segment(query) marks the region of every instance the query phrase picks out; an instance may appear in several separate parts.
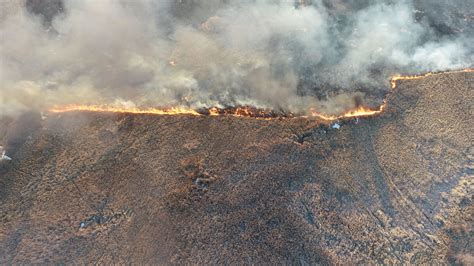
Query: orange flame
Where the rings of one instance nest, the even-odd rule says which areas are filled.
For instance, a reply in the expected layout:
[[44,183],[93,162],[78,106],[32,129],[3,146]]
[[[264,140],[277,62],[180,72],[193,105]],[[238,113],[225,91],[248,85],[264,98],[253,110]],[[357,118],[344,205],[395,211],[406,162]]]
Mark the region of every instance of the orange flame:
[[147,108],[143,109],[134,107],[131,108],[127,107],[116,107],[104,105],[66,105],[68,106],[55,107],[49,110],[50,112],[57,113],[76,111],[104,112],[124,113],[135,114],[145,114],[168,115],[177,115],[181,114],[194,115],[201,115],[201,114],[191,109],[176,107],[165,109],[151,108]]
[[404,75],[406,76],[400,75],[396,75],[392,77],[390,81],[392,90],[393,89],[395,89],[397,85],[397,82],[401,80],[408,80],[419,79],[434,75],[437,75],[445,73],[461,73],[465,72],[469,73],[474,72],[474,69],[470,68],[459,70],[458,70],[442,72],[428,72],[423,74],[415,75]]
[[213,107],[209,109],[208,109],[210,117],[211,116],[218,116],[219,114],[219,109],[217,107]]
[[[76,111],[107,112],[137,114],[173,115],[190,115],[201,116],[205,115],[214,116],[224,115],[242,117],[252,117],[262,119],[269,119],[281,117],[299,117],[292,114],[278,114],[274,112],[250,107],[239,107],[223,109],[213,107],[203,111],[202,113],[193,109],[178,107],[174,107],[162,109],[158,108],[154,108],[118,107],[103,105],[69,105],[51,108],[49,112],[58,113]],[[298,116],[301,117],[313,117],[330,122],[342,119],[346,119],[362,117],[374,116],[383,112],[388,104],[385,99],[382,104],[377,108],[373,109],[368,107],[360,106],[341,115],[331,115],[318,112],[314,110],[310,110],[310,116]],[[446,73],[474,72],[474,68],[445,72],[430,72],[418,75],[409,75],[405,76],[399,75],[393,76],[390,80],[392,91],[396,88],[399,81],[406,80],[420,79],[426,77]]]
[[320,119],[329,121],[333,121],[346,118],[353,118],[362,117],[373,116],[383,112],[386,106],[386,101],[384,101],[383,104],[378,107],[378,109],[371,109],[367,107],[361,106],[353,110],[351,110],[341,115],[330,115],[319,113],[313,110],[311,110],[311,112],[310,116],[312,117],[316,117]]

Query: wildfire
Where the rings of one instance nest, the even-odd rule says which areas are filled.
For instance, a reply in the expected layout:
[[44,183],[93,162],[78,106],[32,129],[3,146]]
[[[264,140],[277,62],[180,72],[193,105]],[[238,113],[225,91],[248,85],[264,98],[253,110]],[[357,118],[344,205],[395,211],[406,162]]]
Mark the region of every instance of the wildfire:
[[[331,122],[342,119],[347,119],[361,117],[366,117],[378,115],[384,111],[387,105],[387,101],[385,99],[382,104],[377,108],[371,108],[360,106],[341,115],[331,115],[317,112],[316,110],[310,110],[309,116],[297,115],[290,113],[277,112],[269,110],[260,109],[253,107],[240,107],[220,108],[214,107],[207,109],[202,109],[196,110],[188,108],[177,107],[167,108],[155,108],[117,107],[105,105],[71,105],[56,107],[49,110],[53,113],[59,113],[75,111],[104,112],[139,114],[170,115],[183,115],[206,116],[223,116],[250,117],[262,119],[269,119],[285,117],[285,118],[300,117],[312,117]],[[399,81],[406,80],[420,79],[426,77],[447,72],[428,72],[428,73],[417,75],[409,75],[405,76],[399,75],[393,76],[390,80],[392,91],[396,88]],[[474,72],[474,69],[462,69],[464,70],[451,71],[448,73]]]
[[76,111],[102,112],[124,113],[137,114],[145,114],[168,115],[179,115],[183,114],[192,115],[202,115],[194,110],[190,109],[175,107],[165,109],[153,108],[146,108],[144,109],[132,107],[132,108],[127,107],[125,108],[102,105],[68,105],[50,109],[50,112],[57,113]]
[[406,76],[401,75],[397,75],[392,77],[390,81],[392,90],[393,89],[395,89],[397,85],[397,82],[401,80],[411,80],[424,78],[429,76],[442,74],[445,73],[455,73],[470,72],[474,72],[474,69],[470,68],[466,69],[452,71],[442,72],[428,72],[423,74],[417,75],[404,75]]
[[354,110],[351,110],[341,115],[332,115],[322,114],[317,112],[313,110],[311,112],[311,117],[316,117],[322,119],[322,120],[333,121],[346,118],[353,118],[362,117],[373,116],[383,112],[386,106],[386,101],[384,101],[382,105],[380,105],[378,109],[372,109],[362,106],[360,106]]
[[218,116],[219,114],[219,109],[217,107],[213,107],[208,110],[209,111],[209,115],[212,116]]
[[238,107],[234,107],[222,108],[214,107],[207,109],[198,109],[197,112],[203,115],[214,116],[223,116],[246,117],[250,117],[260,119],[269,119],[287,117],[285,118],[294,117],[294,114],[289,113],[277,112],[271,110],[261,109],[255,107],[247,106],[242,106]]

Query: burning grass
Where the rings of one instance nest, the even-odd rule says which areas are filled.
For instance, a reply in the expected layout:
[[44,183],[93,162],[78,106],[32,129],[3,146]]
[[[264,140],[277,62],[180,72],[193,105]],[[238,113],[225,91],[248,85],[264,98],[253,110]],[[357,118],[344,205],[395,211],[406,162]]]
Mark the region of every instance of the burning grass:
[[[334,121],[342,119],[349,119],[353,118],[374,116],[378,115],[384,111],[388,103],[385,99],[382,104],[376,108],[372,108],[364,106],[359,106],[340,115],[332,115],[319,112],[313,109],[309,110],[308,114],[304,114],[290,113],[282,111],[277,111],[266,109],[261,109],[250,106],[242,106],[222,108],[214,107],[210,108],[192,109],[183,107],[155,108],[118,107],[106,105],[68,105],[55,107],[49,110],[51,113],[59,113],[77,111],[100,112],[126,113],[131,114],[177,115],[210,116],[220,116],[249,117],[263,119],[286,118],[302,117],[305,118],[314,118],[326,121]],[[393,76],[390,80],[392,90],[396,89],[398,82],[404,80],[408,80],[419,79],[430,76],[445,73],[447,72],[428,72],[428,73],[417,75],[408,75],[404,76],[400,75]],[[464,70],[449,71],[449,73],[470,72],[474,72],[474,69],[462,69]]]

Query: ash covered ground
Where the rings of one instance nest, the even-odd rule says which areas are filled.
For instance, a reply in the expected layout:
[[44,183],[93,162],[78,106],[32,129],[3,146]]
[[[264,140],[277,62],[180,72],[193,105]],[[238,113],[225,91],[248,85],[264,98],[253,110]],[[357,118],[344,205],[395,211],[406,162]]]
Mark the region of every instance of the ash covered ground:
[[473,73],[457,73],[431,76],[418,80],[401,81],[397,89],[388,96],[387,110],[379,116],[342,122],[338,130],[307,119],[258,120],[253,118],[188,116],[164,116],[77,112],[46,115],[27,113],[15,119],[0,119],[0,138],[12,160],[0,162],[0,264],[45,263],[195,263],[199,264],[260,263],[326,264],[347,263],[473,263],[473,113]]

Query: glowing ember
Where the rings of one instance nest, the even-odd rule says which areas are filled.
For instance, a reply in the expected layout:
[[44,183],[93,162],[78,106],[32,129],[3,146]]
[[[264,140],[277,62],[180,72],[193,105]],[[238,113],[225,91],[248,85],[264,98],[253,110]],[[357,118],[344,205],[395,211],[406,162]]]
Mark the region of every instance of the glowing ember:
[[[235,107],[222,109],[215,107],[196,111],[188,108],[175,107],[162,109],[158,108],[140,108],[118,107],[103,105],[67,105],[50,109],[50,112],[57,113],[76,111],[105,112],[140,114],[171,115],[190,115],[201,116],[205,115],[212,116],[218,116],[222,115],[226,116],[247,117],[251,117],[263,119],[268,119],[284,117],[290,118],[293,117],[299,117],[289,113],[277,113],[272,111],[259,109],[252,107]],[[317,112],[316,110],[310,110],[310,116],[299,116],[300,117],[312,117],[327,121],[333,121],[341,119],[348,119],[352,118],[374,116],[384,112],[388,102],[384,100],[383,104],[374,109],[362,106],[360,106],[341,115],[331,115]],[[428,76],[440,74],[445,72],[434,73],[429,72],[424,74],[403,76],[399,75],[394,76],[390,80],[392,90],[395,89],[399,81],[404,80],[410,80],[423,78]],[[451,71],[448,73],[470,72],[474,72],[474,69],[462,69],[464,70]],[[170,61],[170,64],[175,64],[175,61]]]
[[220,115],[219,110],[218,108],[214,107],[211,108],[207,111],[209,111],[209,115],[212,116],[216,116]]

